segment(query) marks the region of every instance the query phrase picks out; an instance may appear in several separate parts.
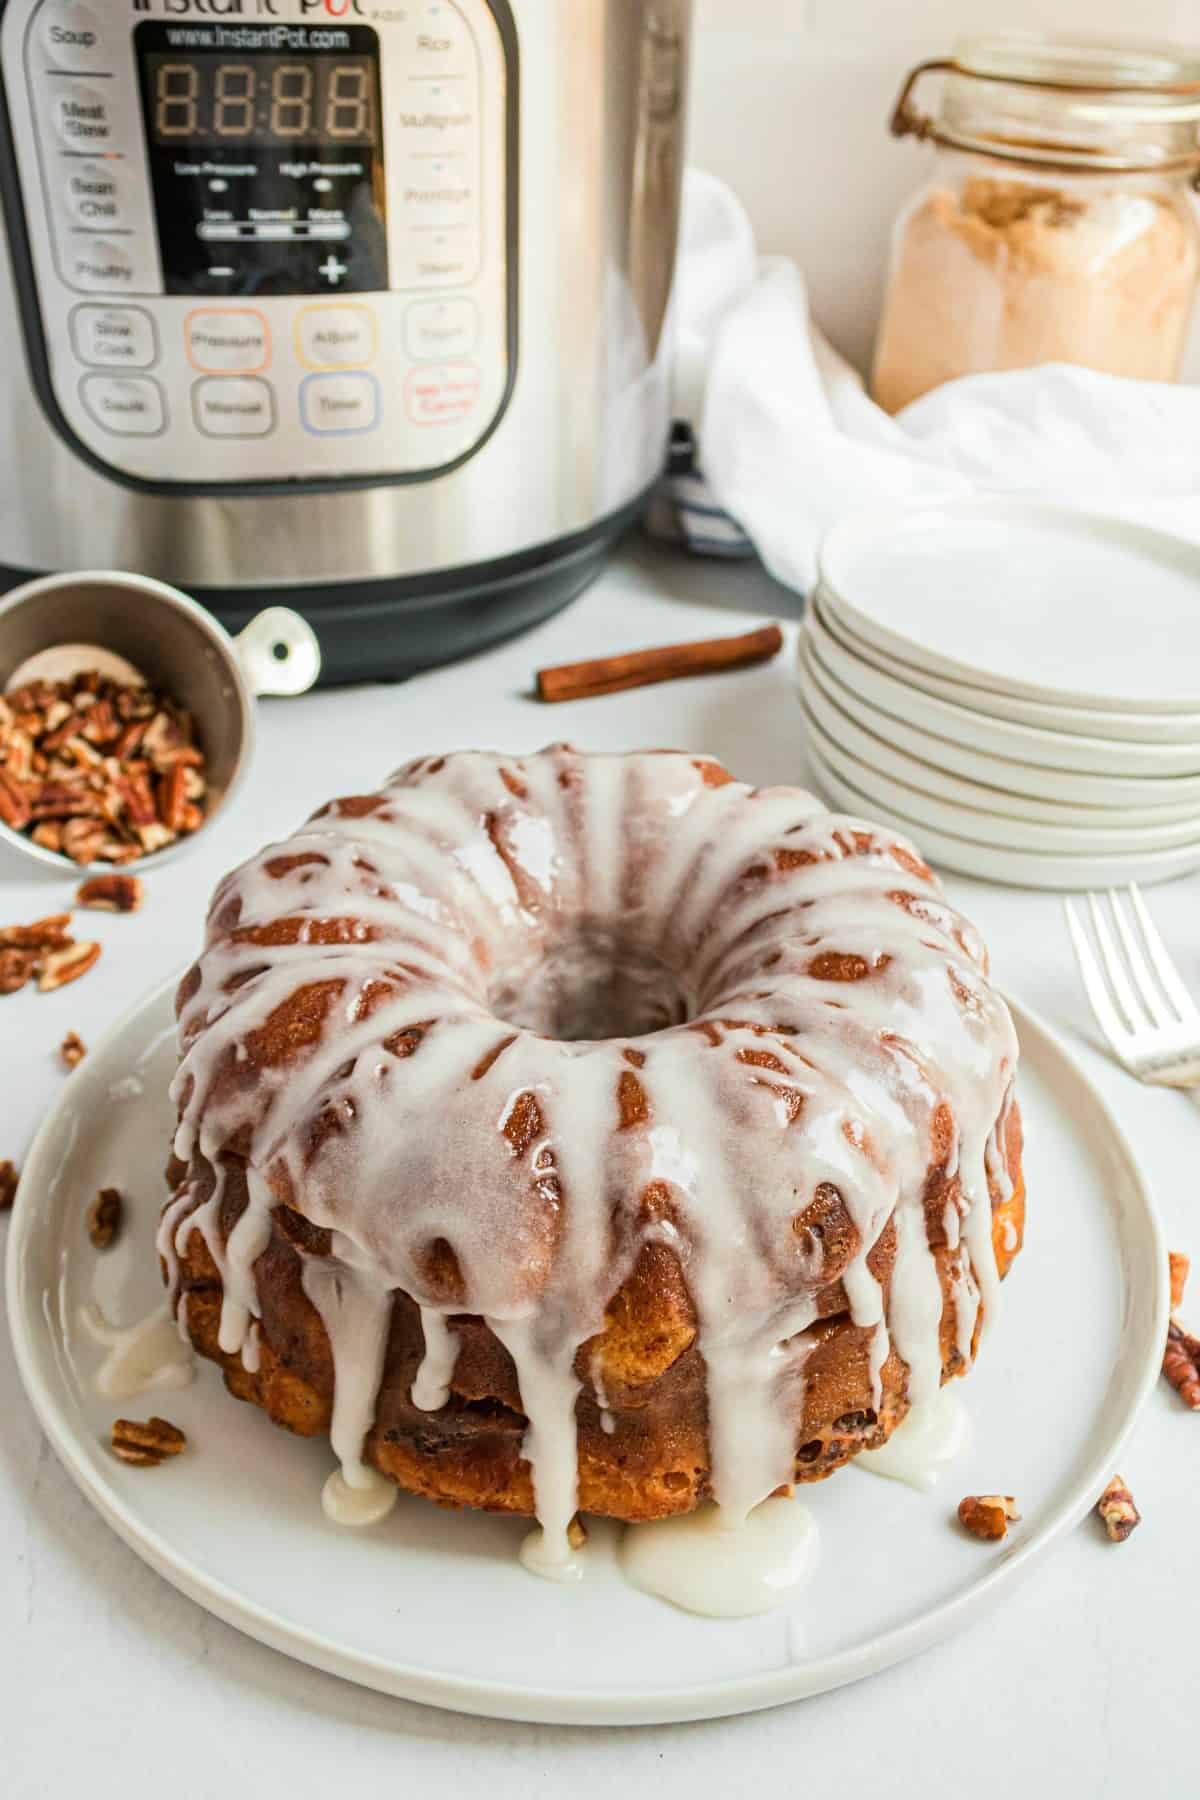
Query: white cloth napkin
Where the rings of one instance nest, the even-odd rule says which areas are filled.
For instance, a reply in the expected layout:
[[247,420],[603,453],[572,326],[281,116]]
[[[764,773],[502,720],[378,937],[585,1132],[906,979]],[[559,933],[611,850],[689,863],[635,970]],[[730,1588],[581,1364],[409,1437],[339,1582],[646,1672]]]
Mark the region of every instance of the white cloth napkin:
[[1159,519],[1200,536],[1200,388],[1131,381],[1058,363],[1020,372],[971,376],[944,385],[890,417],[871,401],[858,374],[828,342],[810,316],[803,276],[790,259],[757,256],[749,218],[729,187],[705,172],[689,169],[685,189],[678,288],[679,336],[676,410],[698,429],[700,464],[715,501],[739,522],[776,578],[803,591],[812,583],[817,547],[826,530],[846,512],[879,502],[927,501],[970,492],[1015,492]]

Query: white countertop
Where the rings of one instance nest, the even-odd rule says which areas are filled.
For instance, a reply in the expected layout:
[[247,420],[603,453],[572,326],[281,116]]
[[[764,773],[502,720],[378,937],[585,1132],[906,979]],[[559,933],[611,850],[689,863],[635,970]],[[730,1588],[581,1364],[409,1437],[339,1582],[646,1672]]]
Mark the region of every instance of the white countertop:
[[[712,1724],[602,1731],[511,1725],[436,1712],[365,1691],[291,1662],[220,1623],[169,1587],[115,1537],[63,1474],[29,1410],[5,1345],[0,1347],[0,1794],[6,1800],[170,1794],[172,1800],[382,1792],[512,1795],[725,1795],[759,1783],[802,1792],[1012,1800],[1019,1795],[1176,1797],[1197,1790],[1195,1597],[1200,1591],[1200,1541],[1192,1482],[1200,1475],[1200,1426],[1160,1383],[1126,1453],[1122,1469],[1144,1514],[1144,1528],[1117,1550],[1090,1518],[972,1630],[868,1683],[776,1711]],[[766,668],[546,709],[526,697],[535,666],[634,646],[744,630],[747,615],[796,614],[799,602],[755,570],[700,563],[634,544],[581,601],[534,633],[434,677],[263,705],[256,765],[231,814],[190,852],[149,879],[145,910],[131,918],[85,914],[76,933],[101,938],[105,955],[85,980],[49,997],[27,991],[0,1002],[0,1155],[20,1162],[33,1131],[64,1080],[55,1049],[69,1027],[93,1044],[126,1005],[193,954],[210,888],[225,869],[335,793],[361,791],[409,756],[466,744],[524,750],[556,738],[607,749],[651,742],[713,752],[750,780],[807,782],[800,719],[783,658]],[[1189,1097],[1139,1088],[1101,1053],[1072,965],[1057,898],[949,878],[951,891],[986,934],[998,978],[1056,1025],[1116,1109],[1152,1182],[1170,1243],[1200,1259],[1200,1115]],[[1152,908],[1193,990],[1200,993],[1199,875],[1153,891]],[[0,924],[26,920],[68,904],[69,884],[0,851]],[[1200,1268],[1191,1313],[1200,1314]]]

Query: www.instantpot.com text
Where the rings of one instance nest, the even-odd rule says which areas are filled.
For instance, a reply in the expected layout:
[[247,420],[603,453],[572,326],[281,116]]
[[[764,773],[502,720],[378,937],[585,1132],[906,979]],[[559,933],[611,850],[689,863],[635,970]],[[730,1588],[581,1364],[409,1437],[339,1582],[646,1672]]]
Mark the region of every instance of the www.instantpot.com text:
[[232,27],[215,25],[167,27],[165,34],[170,45],[175,48],[220,49],[265,49],[299,51],[310,49],[345,50],[351,47],[350,33],[343,29],[275,25],[263,27],[248,26]]

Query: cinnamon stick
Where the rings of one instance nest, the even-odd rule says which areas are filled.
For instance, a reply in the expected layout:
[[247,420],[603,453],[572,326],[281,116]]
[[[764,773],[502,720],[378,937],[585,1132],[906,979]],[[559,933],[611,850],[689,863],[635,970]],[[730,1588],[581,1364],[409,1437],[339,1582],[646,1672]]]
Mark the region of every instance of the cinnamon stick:
[[783,635],[778,625],[772,624],[738,636],[659,647],[539,670],[536,675],[537,695],[541,701],[552,703],[613,693],[670,680],[750,666],[773,658],[783,646]]

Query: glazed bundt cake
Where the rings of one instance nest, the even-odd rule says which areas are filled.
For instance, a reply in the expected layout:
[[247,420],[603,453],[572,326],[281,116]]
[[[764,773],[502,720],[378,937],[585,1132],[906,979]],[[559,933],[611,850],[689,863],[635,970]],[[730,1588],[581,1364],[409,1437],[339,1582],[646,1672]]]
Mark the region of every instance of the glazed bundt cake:
[[708,1496],[739,1515],[777,1489],[827,1476],[968,1366],[1024,1227],[1015,1035],[979,942],[912,847],[889,831],[827,811],[805,791],[739,784],[715,761],[680,753],[586,754],[558,745],[528,757],[467,753],[413,761],[376,793],[340,799],[222,881],[211,904],[205,948],[177,994],[182,1058],[173,1090],[179,1120],[158,1247],[181,1326],[237,1394],[297,1433],[328,1434],[351,1488],[382,1476],[441,1503],[536,1514],[555,1545],[578,1509],[638,1521],[689,1511]]

